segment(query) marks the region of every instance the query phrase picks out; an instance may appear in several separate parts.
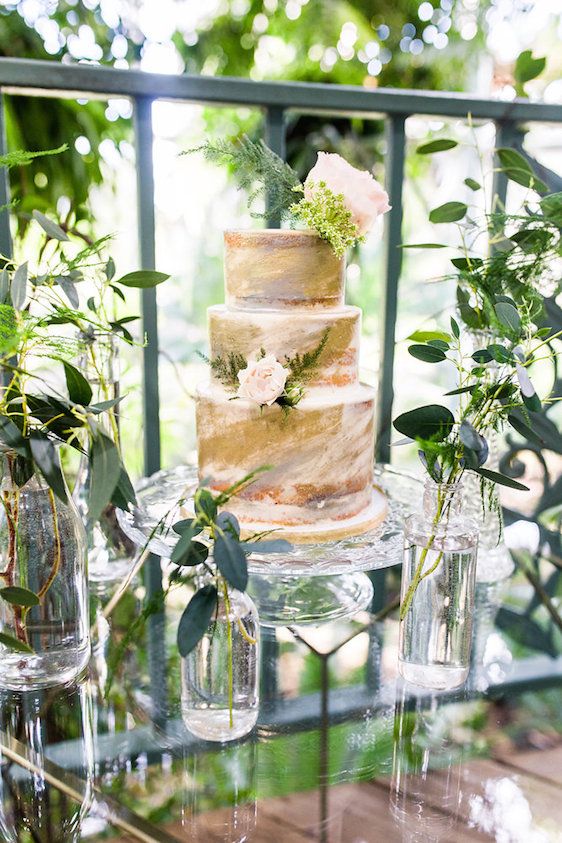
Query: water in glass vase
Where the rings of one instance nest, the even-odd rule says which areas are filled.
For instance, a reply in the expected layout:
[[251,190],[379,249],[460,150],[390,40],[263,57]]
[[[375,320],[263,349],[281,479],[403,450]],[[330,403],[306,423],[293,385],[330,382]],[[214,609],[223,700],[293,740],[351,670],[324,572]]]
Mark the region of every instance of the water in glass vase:
[[35,474],[20,487],[13,482],[16,455],[3,455],[2,495],[4,504],[0,509],[0,581],[4,588],[25,589],[36,595],[37,605],[23,606],[5,599],[0,599],[0,686],[18,689],[38,688],[69,681],[78,675],[88,662],[90,653],[86,573],[85,533],[80,518],[70,498],[66,504],[57,498],[42,479]]
[[226,604],[223,591],[219,588],[218,608],[206,632],[195,648],[182,661],[182,717],[187,728],[196,736],[205,740],[222,742],[237,739],[249,733],[257,722],[259,702],[259,621],[256,608],[248,595],[229,589]]
[[402,575],[400,636],[399,641],[399,672],[408,682],[435,689],[450,689],[461,686],[467,678],[470,664],[477,550],[477,531],[474,523],[460,515],[461,495],[458,487],[444,489],[432,483],[427,485],[424,495],[424,513],[407,518],[405,533],[405,551]]

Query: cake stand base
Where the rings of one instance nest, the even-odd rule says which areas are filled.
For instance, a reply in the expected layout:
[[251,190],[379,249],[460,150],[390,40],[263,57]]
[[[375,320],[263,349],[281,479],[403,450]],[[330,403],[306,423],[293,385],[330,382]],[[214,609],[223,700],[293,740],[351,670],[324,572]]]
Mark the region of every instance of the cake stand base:
[[272,577],[255,573],[251,575],[248,590],[257,607],[261,625],[268,627],[299,625],[315,625],[332,620],[347,618],[367,608],[373,600],[373,585],[366,573],[352,573],[326,576],[298,577],[288,575]]

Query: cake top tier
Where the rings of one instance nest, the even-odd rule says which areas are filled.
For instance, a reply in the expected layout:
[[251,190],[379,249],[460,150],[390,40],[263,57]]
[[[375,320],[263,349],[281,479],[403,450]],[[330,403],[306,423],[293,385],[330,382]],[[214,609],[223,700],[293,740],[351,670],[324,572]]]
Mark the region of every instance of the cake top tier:
[[335,256],[330,246],[313,232],[305,231],[268,229],[264,230],[228,231],[224,233],[225,253],[225,281],[226,305],[231,308],[257,310],[302,309],[322,309],[340,307],[344,301],[344,279],[345,261]]

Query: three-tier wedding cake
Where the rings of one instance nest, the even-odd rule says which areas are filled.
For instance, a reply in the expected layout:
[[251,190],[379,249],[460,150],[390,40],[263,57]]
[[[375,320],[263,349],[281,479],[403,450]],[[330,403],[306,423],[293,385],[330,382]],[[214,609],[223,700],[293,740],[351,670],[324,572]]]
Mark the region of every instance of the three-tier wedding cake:
[[197,389],[197,420],[199,475],[212,491],[223,491],[260,466],[271,466],[229,501],[228,509],[237,515],[245,533],[275,530],[277,535],[297,543],[328,541],[368,531],[384,519],[387,505],[384,496],[373,484],[374,422],[374,389],[359,382],[358,364],[361,310],[344,303],[345,263],[315,232],[290,230],[226,231],[225,236],[225,272],[226,304],[209,308],[210,360],[210,380]]

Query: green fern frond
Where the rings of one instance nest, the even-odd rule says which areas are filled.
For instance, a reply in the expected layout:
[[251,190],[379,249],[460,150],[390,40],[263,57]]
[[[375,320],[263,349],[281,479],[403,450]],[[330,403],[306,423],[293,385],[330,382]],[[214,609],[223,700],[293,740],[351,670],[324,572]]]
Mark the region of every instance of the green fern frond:
[[302,383],[309,379],[317,365],[327,343],[328,337],[330,332],[330,328],[326,328],[317,346],[313,349],[301,355],[297,352],[292,358],[287,357],[287,364],[290,371],[289,381]]
[[68,149],[68,145],[64,144],[55,149],[38,151],[33,152],[21,150],[12,151],[0,156],[0,166],[9,169],[16,167],[29,165],[34,159],[47,156],[60,154]]
[[[256,199],[267,196],[268,203],[267,216],[278,215],[283,219],[289,217],[289,210],[295,199],[295,189],[303,188],[296,172],[267,146],[262,140],[255,142],[244,135],[232,140],[208,140],[201,146],[188,150],[183,155],[201,151],[206,159],[212,163],[222,165],[228,164],[232,166],[239,188],[248,191],[250,206]],[[254,217],[265,217],[266,213],[252,212]]]

